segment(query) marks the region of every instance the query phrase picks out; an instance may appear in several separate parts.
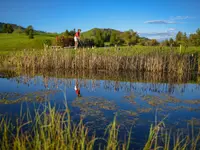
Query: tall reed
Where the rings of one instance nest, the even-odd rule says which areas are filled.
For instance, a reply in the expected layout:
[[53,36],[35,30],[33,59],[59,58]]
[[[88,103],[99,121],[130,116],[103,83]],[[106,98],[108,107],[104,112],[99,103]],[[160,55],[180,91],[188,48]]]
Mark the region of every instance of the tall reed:
[[5,60],[3,64],[10,64],[10,66],[16,66],[19,68],[35,70],[42,69],[46,69],[50,70],[55,69],[60,69],[71,70],[69,69],[78,70],[82,70],[86,69],[95,71],[99,70],[116,71],[140,71],[161,72],[165,72],[172,73],[170,72],[184,73],[192,71],[199,71],[199,58],[198,53],[192,54],[187,54],[189,53],[184,54],[175,52],[165,52],[157,50],[146,53],[141,53],[133,52],[131,53],[127,50],[121,50],[123,51],[105,49],[101,50],[88,50],[84,49],[75,51],[70,49],[64,50],[56,51],[49,49],[50,50],[36,51],[25,51],[16,53],[11,55]]

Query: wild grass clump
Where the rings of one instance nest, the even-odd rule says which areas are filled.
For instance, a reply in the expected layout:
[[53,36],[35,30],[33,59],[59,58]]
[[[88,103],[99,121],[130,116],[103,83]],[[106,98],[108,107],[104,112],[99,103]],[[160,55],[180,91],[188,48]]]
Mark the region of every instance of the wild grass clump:
[[1,118],[0,124],[1,136],[0,146],[2,150],[9,150],[7,149],[20,150],[30,149],[39,150],[47,150],[54,149],[52,150],[77,149],[93,149],[94,144],[95,140],[95,136],[89,137],[88,134],[88,130],[83,123],[82,120],[76,125],[71,122],[69,115],[69,111],[65,110],[62,114],[56,111],[55,107],[51,107],[50,104],[41,112],[37,109],[34,113],[34,117],[32,117],[28,111],[26,114],[21,114],[20,118],[16,119],[16,122],[13,124],[10,120],[5,117]]
[[[105,132],[107,134],[107,138],[97,138],[95,135],[89,136],[89,129],[84,124],[82,118],[78,124],[72,123],[69,110],[67,106],[65,110],[61,112],[57,111],[55,107],[51,107],[50,102],[48,105],[44,106],[43,110],[35,109],[34,118],[31,114],[29,110],[26,113],[20,112],[20,117],[15,120],[13,123],[12,120],[5,116],[0,118],[0,149],[5,150],[11,149],[16,150],[25,150],[29,149],[38,150],[64,150],[68,149],[73,150],[86,150],[95,149],[95,147],[99,147],[100,149],[115,150],[119,149],[126,150],[130,149],[135,146],[130,144],[132,143],[131,136],[131,132],[129,132],[128,137],[125,141],[128,142],[119,141],[118,135],[120,127],[117,122],[115,116],[112,123],[108,127]],[[151,126],[148,139],[143,149],[146,150],[154,149],[155,150],[159,149],[168,150],[172,149],[175,150],[184,150],[188,149],[195,150],[199,148],[200,136],[200,132],[196,135],[194,134],[194,130],[192,130],[192,135],[188,134],[183,134],[183,132],[177,132],[176,134],[172,134],[171,131],[161,129],[166,126],[161,122],[155,126]],[[106,141],[104,145],[99,146],[94,144],[99,140]]]

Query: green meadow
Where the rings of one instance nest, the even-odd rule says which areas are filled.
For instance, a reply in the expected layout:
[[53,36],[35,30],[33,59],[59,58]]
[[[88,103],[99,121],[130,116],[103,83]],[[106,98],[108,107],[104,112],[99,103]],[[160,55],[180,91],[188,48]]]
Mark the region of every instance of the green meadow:
[[[20,34],[14,33],[12,34],[0,33],[0,53],[2,54],[6,54],[10,52],[20,51],[26,49],[31,50],[35,49],[38,50],[42,50],[44,47],[44,41],[47,40],[51,40],[54,44],[55,42],[56,34],[46,34],[48,33],[40,34],[36,34],[34,35],[34,39],[30,39],[24,34]],[[136,45],[134,46],[125,46],[116,48],[114,47],[108,47],[91,49],[89,50],[99,54],[102,54],[108,52],[106,51],[113,52],[114,55],[117,51],[117,53],[123,55],[128,55],[139,54],[143,53],[143,54],[151,52],[156,50],[157,51],[169,52],[171,50],[178,52],[185,53],[191,53],[200,52],[200,47],[191,46],[186,48],[184,47],[174,47],[171,48],[166,46],[144,46]]]
[[43,48],[43,44],[45,40],[55,40],[56,35],[54,34],[38,34],[34,35],[34,39],[30,39],[24,34],[19,34],[15,33],[11,34],[1,33],[0,36],[0,52],[1,54],[5,54],[10,52],[13,51],[17,51],[27,49],[41,49]]

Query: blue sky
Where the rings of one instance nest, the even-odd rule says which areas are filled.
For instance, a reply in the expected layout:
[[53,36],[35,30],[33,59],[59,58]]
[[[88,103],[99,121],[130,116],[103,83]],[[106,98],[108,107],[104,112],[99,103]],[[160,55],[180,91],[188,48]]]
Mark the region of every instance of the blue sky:
[[62,32],[67,29],[70,30],[76,28],[80,28],[84,31],[97,27],[98,28],[113,28],[122,31],[132,29],[140,34],[140,35],[158,39],[173,37],[177,31],[185,31],[187,34],[195,32],[197,28],[200,28],[200,20],[199,16],[200,12],[200,0],[164,0],[166,1],[158,0],[139,0],[141,1],[127,0],[120,1],[114,0],[103,0],[99,1],[91,0],[54,0],[36,0],[32,1],[28,0],[0,0],[0,22],[14,23],[25,27],[32,24],[35,29],[51,32]]

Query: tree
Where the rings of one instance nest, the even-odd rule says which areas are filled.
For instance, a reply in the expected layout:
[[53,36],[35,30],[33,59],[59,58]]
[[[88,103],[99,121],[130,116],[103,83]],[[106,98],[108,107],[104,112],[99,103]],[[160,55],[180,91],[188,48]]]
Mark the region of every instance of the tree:
[[13,25],[8,24],[4,24],[3,27],[3,33],[12,33],[14,30],[12,26]]
[[69,32],[70,37],[71,36],[74,36],[76,32],[76,29],[72,30]]
[[33,39],[34,37],[34,35],[33,30],[30,30],[29,33],[28,37],[29,35],[29,39]]
[[121,41],[119,36],[118,36],[116,32],[112,32],[110,39],[110,45],[119,45]]
[[134,36],[133,34],[130,40],[130,43],[128,44],[132,45],[136,45],[138,41],[138,36],[136,34],[135,32]]
[[196,33],[190,35],[189,38],[189,43],[194,46],[200,46],[200,29],[197,29]]
[[65,32],[65,36],[69,36],[70,34],[70,33],[67,29]]
[[197,35],[196,42],[198,47],[199,45],[200,47],[200,29],[197,29],[196,33]]
[[129,31],[125,31],[122,35],[123,38],[126,44],[129,45],[130,43],[131,35]]
[[109,42],[111,37],[111,33],[112,35],[111,31],[107,30],[109,31],[105,30],[103,33],[103,36],[104,42]]
[[139,37],[137,43],[138,41],[139,45],[145,46],[147,44],[149,39],[144,37],[139,38],[141,37]]
[[168,39],[167,39],[163,41],[162,44],[164,46],[170,46],[170,43]]
[[181,44],[186,47],[188,46],[188,40],[187,35],[188,34],[184,33],[181,39]]
[[171,47],[175,44],[173,39],[171,37],[169,40],[169,44]]
[[183,35],[183,33],[179,31],[176,36],[176,40],[177,44],[181,44],[182,39]]
[[8,24],[7,27],[7,33],[12,33],[14,30],[12,26],[13,25]]
[[156,39],[152,39],[150,43],[151,46],[155,46],[159,45],[159,43]]
[[3,33],[7,33],[7,24],[3,24]]
[[137,44],[139,37],[137,33],[132,30],[128,30],[130,31],[125,31],[122,35],[122,36],[124,40],[127,45],[133,45]]
[[200,46],[200,36],[199,38],[197,34],[191,34],[189,37],[190,46],[191,45],[196,46]]
[[30,24],[25,30],[26,35],[29,35],[29,31],[34,29],[33,28]]
[[18,33],[19,34],[23,33],[23,30],[19,27],[13,31],[15,32],[13,33]]
[[104,45],[104,40],[102,35],[101,30],[97,30],[95,34],[95,37],[94,42],[97,47],[103,47]]
[[26,35],[28,35],[29,39],[33,39],[34,37],[34,31],[32,26],[30,24],[25,30]]

